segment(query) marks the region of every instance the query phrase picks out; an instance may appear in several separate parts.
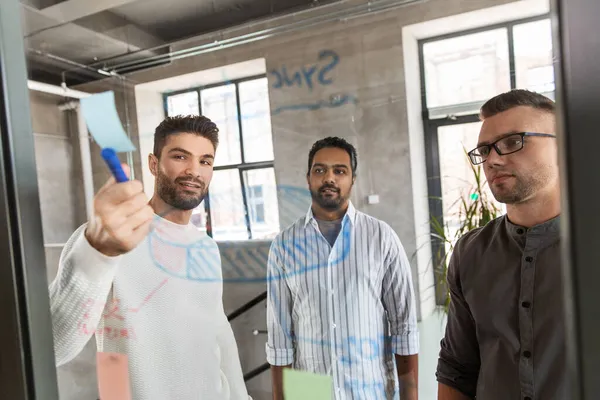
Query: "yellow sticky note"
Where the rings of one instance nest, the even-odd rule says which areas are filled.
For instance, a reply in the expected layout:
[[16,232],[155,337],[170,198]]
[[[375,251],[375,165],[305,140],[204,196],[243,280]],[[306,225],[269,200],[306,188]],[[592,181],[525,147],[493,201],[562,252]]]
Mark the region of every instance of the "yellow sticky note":
[[128,361],[127,355],[118,353],[97,352],[97,373],[99,394],[100,400],[131,400],[131,394],[129,378]]
[[333,398],[332,391],[332,378],[329,376],[313,374],[313,373],[285,368],[283,371],[283,382],[284,396],[285,400],[330,400]]

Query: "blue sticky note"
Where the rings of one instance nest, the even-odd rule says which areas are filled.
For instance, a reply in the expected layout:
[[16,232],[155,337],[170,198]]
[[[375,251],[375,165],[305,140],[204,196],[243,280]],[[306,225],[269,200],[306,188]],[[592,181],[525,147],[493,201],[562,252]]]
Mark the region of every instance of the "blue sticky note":
[[101,148],[111,148],[116,152],[125,152],[134,151],[135,147],[127,135],[123,127],[116,109],[114,91],[107,91],[84,98],[80,99],[81,109],[89,131]]

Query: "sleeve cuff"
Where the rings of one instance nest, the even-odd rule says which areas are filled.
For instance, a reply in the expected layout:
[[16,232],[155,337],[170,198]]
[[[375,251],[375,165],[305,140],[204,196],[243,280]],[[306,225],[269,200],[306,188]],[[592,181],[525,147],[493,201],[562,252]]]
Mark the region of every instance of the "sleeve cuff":
[[474,394],[470,393],[470,391],[466,389],[455,381],[455,380],[442,376],[438,373],[436,373],[436,378],[437,382],[452,388],[458,391],[470,399],[475,399]]
[[396,354],[403,356],[418,354],[419,352],[419,332],[417,331],[407,333],[398,335],[391,336],[391,341],[392,351]]
[[293,364],[294,358],[294,349],[278,349],[271,347],[267,342],[266,347],[267,362],[271,365],[276,366],[285,366]]
[[82,273],[92,280],[97,280],[106,277],[106,274],[112,272],[117,267],[123,256],[122,255],[113,257],[104,255],[90,245],[85,235],[85,226],[83,226],[78,237],[73,244],[70,254],[70,264],[74,266]]

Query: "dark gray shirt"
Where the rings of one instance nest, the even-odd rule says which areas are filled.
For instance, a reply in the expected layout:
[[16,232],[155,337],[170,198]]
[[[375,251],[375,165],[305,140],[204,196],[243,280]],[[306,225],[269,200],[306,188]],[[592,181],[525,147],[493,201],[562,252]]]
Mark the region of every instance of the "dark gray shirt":
[[529,229],[514,225],[505,215],[478,229],[469,232],[458,241],[452,255],[448,272],[448,281],[451,299],[445,336],[442,341],[437,373],[438,381],[454,388],[473,398],[487,400],[528,399],[537,400],[568,399],[566,380],[566,359],[563,298],[559,236],[559,217]]
[[320,231],[325,238],[331,246],[333,246],[338,236],[341,229],[342,219],[334,220],[330,221],[318,219],[315,218],[317,221]]

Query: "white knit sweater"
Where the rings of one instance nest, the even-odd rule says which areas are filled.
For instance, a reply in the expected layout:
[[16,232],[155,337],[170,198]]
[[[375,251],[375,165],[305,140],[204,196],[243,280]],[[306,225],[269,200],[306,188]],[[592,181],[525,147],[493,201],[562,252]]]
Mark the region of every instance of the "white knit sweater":
[[151,234],[137,247],[127,254],[116,257],[107,257],[92,248],[83,234],[86,225],[81,227],[71,236],[62,253],[57,277],[49,286],[56,359],[57,366],[72,360],[94,334],[99,351],[124,353],[128,356],[132,398],[136,400],[243,400],[249,399],[244,383],[236,344],[231,327],[223,310],[220,254],[217,245],[212,239],[191,225],[182,226],[156,216]]

